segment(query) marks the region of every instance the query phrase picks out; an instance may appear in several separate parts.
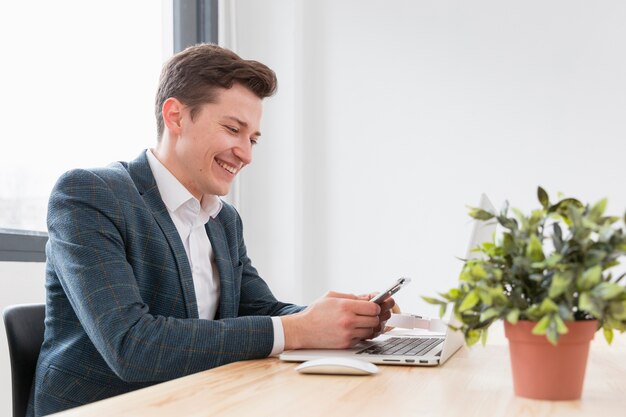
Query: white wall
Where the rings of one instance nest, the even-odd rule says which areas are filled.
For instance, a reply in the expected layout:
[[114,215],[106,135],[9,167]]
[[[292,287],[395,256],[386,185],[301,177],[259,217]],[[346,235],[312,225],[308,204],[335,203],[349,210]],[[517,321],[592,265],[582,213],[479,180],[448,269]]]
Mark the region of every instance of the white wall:
[[240,204],[249,252],[256,265],[280,297],[298,302],[309,302],[328,289],[356,292],[376,291],[401,274],[413,277],[415,282],[396,297],[405,310],[434,314],[434,310],[420,300],[419,295],[436,293],[453,285],[462,264],[454,257],[464,256],[471,227],[465,205],[477,203],[481,192],[486,192],[498,208],[505,199],[525,211],[535,206],[535,187],[541,183],[553,196],[559,191],[589,201],[609,196],[609,211],[620,215],[626,207],[626,196],[621,190],[626,129],[626,3],[617,0],[590,2],[562,0],[511,2],[492,0],[466,1],[234,0],[237,51],[244,57],[263,61],[275,69],[279,78],[279,94],[266,103],[262,140],[255,152],[255,163],[242,174]]
[[[8,305],[31,303],[45,303],[45,263],[0,262],[0,277],[2,281],[0,295],[0,311],[4,310]],[[0,415],[11,416],[12,408],[10,365],[4,322],[0,323]]]

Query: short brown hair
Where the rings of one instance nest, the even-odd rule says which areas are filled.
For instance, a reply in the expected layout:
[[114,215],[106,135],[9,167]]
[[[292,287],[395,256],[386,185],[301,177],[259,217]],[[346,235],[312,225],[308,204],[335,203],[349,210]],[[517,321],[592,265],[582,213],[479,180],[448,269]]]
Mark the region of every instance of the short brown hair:
[[217,88],[229,89],[236,83],[243,85],[261,99],[271,96],[276,91],[277,81],[275,73],[265,65],[256,61],[243,59],[233,52],[213,44],[200,44],[189,47],[172,57],[165,63],[160,77],[155,104],[155,114],[157,121],[157,134],[160,141],[164,130],[164,124],[162,114],[163,103],[170,97],[176,98],[190,108],[190,113],[192,120],[202,104],[215,102]]

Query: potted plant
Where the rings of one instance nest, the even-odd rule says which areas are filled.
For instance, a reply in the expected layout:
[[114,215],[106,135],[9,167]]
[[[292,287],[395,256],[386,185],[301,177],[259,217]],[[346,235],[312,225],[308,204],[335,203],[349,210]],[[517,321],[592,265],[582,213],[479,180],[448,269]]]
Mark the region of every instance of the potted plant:
[[613,269],[626,252],[626,239],[622,218],[605,215],[606,198],[592,205],[585,205],[575,198],[564,198],[553,204],[544,188],[538,187],[540,207],[527,215],[505,203],[499,214],[472,207],[469,213],[476,220],[499,222],[502,234],[475,250],[481,253],[480,259],[464,260],[459,286],[441,294],[439,298],[423,297],[427,302],[441,306],[439,315],[444,316],[447,305],[453,304],[455,317],[460,324],[451,327],[464,333],[466,344],[470,346],[481,340],[485,344],[488,328],[497,320],[504,320],[505,334],[509,341],[515,393],[520,396],[538,399],[563,400],[577,399],[581,396],[589,345],[596,331],[601,328],[607,341],[611,343],[614,330],[626,331],[626,289],[621,281],[626,274],[616,275]]

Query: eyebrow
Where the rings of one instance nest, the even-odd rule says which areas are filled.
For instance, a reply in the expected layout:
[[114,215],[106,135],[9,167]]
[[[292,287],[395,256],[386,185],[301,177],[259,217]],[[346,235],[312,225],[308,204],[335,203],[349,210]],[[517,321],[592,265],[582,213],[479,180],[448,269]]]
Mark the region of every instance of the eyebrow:
[[[245,122],[234,116],[225,116],[225,118],[229,119],[234,121],[240,125],[247,128],[248,127],[248,123]],[[258,131],[252,134],[254,135],[252,136],[259,137],[261,136],[261,133]]]

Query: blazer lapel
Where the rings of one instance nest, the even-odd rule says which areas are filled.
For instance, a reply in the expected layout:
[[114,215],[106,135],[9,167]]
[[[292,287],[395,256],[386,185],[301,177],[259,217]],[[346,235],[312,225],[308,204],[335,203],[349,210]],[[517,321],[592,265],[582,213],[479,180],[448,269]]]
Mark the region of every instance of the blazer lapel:
[[128,166],[128,171],[136,185],[139,192],[143,197],[146,204],[152,212],[156,221],[161,229],[172,251],[177,267],[187,314],[189,318],[199,318],[197,303],[189,261],[186,254],[179,234],[172,220],[162,199],[155,181],[146,156],[144,151],[138,158],[130,162]]
[[206,229],[211,243],[217,268],[220,275],[220,302],[218,312],[219,319],[237,317],[237,312],[234,303],[234,290],[233,265],[231,260],[230,253],[223,227],[218,220],[211,218],[206,225]]

